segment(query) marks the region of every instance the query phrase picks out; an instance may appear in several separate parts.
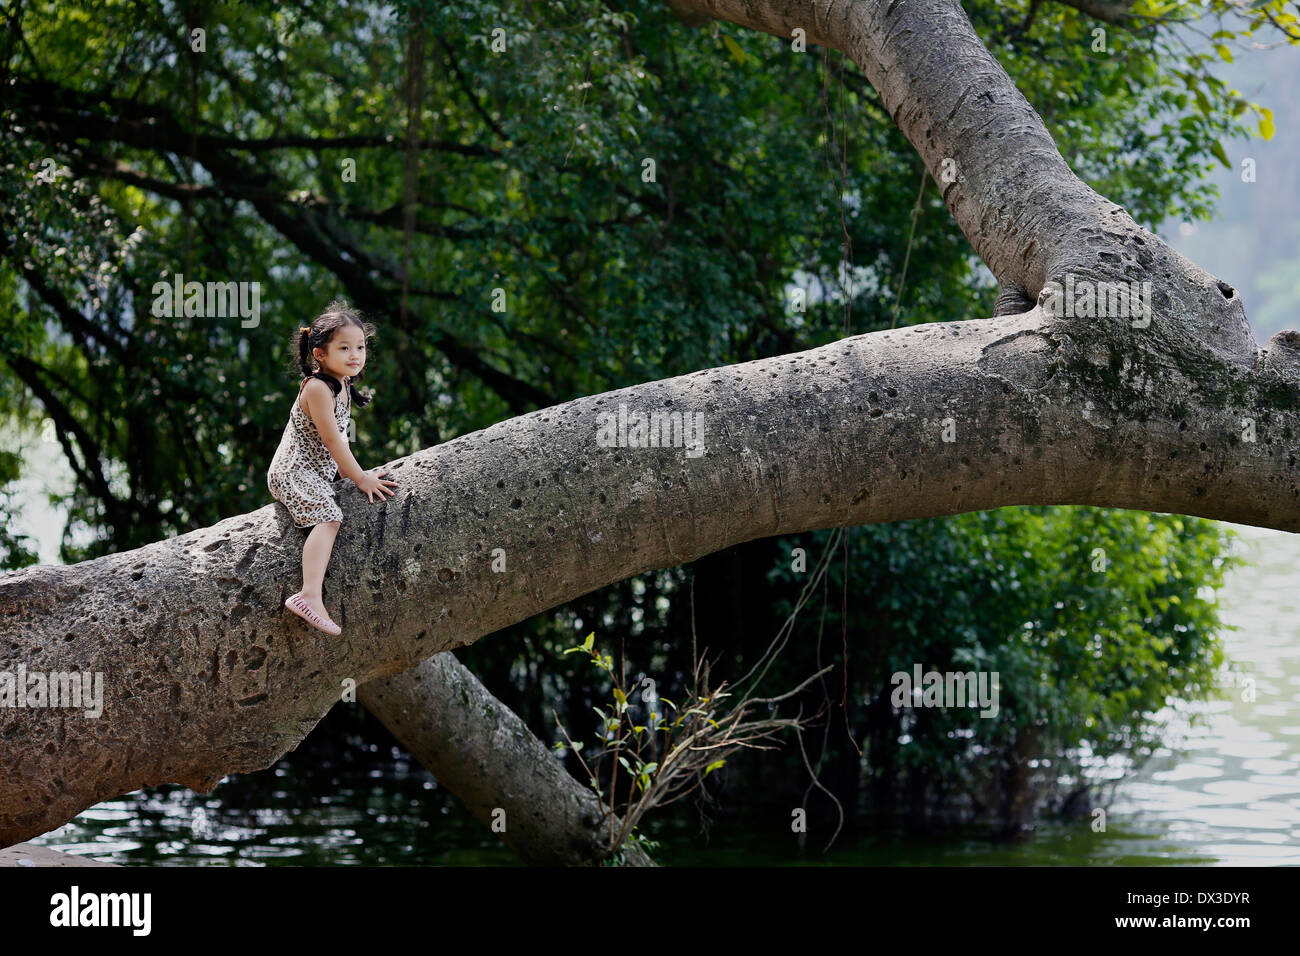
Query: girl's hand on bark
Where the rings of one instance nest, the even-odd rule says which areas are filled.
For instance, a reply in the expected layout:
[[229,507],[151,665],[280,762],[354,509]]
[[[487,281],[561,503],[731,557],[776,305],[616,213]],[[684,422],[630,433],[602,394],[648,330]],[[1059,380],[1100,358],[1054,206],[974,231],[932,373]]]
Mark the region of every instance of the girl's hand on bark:
[[365,472],[360,481],[356,482],[358,488],[367,494],[368,499],[372,504],[375,500],[374,496],[378,494],[381,501],[385,500],[384,495],[392,496],[396,493],[388,486],[396,487],[399,483],[395,480],[386,479],[379,477],[389,472],[385,466],[370,472]]

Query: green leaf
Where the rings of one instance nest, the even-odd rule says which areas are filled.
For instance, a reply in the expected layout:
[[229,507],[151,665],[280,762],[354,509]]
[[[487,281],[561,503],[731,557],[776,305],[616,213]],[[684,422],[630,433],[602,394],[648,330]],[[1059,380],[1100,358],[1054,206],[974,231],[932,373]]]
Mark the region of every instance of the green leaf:
[[1226,168],[1232,168],[1231,164],[1223,147],[1218,141],[1214,141],[1210,147],[1212,153]]
[[1232,53],[1228,47],[1222,44],[1214,44],[1214,48],[1219,55],[1225,62],[1232,63],[1233,59]]
[[1262,117],[1259,123],[1260,134],[1267,141],[1273,138],[1275,131],[1274,119],[1271,109],[1260,107],[1259,111]]
[[705,770],[704,775],[706,777],[709,773],[725,764],[725,759],[721,759],[708,765]]
[[737,63],[743,65],[745,61],[746,55],[743,50],[739,45],[731,36],[724,34],[723,41],[729,51]]

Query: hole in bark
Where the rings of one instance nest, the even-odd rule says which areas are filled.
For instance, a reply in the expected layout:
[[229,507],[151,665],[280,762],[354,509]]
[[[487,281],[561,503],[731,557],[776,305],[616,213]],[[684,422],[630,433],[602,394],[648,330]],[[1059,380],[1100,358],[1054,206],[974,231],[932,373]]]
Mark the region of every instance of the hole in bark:
[[511,509],[518,509],[522,507],[522,503],[521,499],[517,498],[511,502]]
[[1225,299],[1232,299],[1235,291],[1230,285],[1220,280],[1216,284],[1219,290],[1223,295]]
[[897,390],[891,387],[892,388],[887,388],[886,393],[889,397],[897,397],[898,393]]
[[881,417],[883,414],[883,409],[872,409],[870,413],[870,417],[875,418]]

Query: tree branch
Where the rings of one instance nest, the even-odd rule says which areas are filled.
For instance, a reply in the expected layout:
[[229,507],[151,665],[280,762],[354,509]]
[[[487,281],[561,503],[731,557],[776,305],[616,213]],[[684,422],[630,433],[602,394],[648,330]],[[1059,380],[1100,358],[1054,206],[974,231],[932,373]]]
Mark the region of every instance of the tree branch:
[[[366,262],[396,276],[396,267],[379,263],[344,236],[337,225],[305,208],[279,202],[285,191],[271,187],[269,175],[221,151],[208,151],[202,161],[224,189],[232,185],[242,192],[263,220],[296,245],[303,254],[338,276],[360,308],[375,314],[390,314],[391,295],[371,274]],[[54,84],[24,81],[12,85],[14,100],[32,116],[32,125],[65,142],[83,138],[121,142],[139,148],[189,155],[190,137],[173,118],[155,108],[117,99],[104,101]],[[438,330],[431,342],[457,367],[478,377],[517,413],[532,407],[544,407],[554,401],[544,390],[484,363],[473,349],[445,330]],[[105,105],[115,112],[107,117],[98,112]]]
[[1123,24],[1130,19],[1134,0],[1056,0],[1064,5],[1072,7],[1097,19],[1106,22],[1119,25]]
[[[1300,482],[1282,436],[1299,431],[1300,334],[1278,339],[1257,365],[1170,364],[1161,349],[1122,343],[1109,327],[1057,319],[1037,309],[1019,316],[910,327],[844,339],[821,348],[621,389],[524,415],[388,464],[400,484],[396,496],[374,506],[349,482],[336,483],[345,522],[325,582],[325,597],[345,631],[341,641],[320,641],[280,607],[299,575],[301,538],[278,503],[169,540],[70,567],[41,566],[0,576],[0,671],[35,667],[45,648],[59,646],[60,660],[106,677],[105,717],[68,720],[57,709],[0,709],[0,842],[17,842],[56,827],[90,805],[140,787],[175,781],[205,793],[226,775],[265,768],[298,743],[333,704],[345,679],[364,685],[633,574],[674,566],[758,537],[1023,504],[1084,504],[1176,512],[1300,531]],[[682,448],[601,447],[596,436],[619,407],[703,414],[704,454],[690,458]],[[1238,441],[1244,414],[1255,419],[1259,442]],[[493,571],[493,553],[506,555],[508,571]]]

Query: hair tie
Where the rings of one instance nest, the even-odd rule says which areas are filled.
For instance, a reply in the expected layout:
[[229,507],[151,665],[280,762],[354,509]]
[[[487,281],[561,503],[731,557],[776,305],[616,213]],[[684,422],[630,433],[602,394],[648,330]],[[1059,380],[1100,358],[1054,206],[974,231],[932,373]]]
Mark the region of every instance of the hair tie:
[[310,331],[310,327],[300,327],[299,331],[302,332],[308,332]]

